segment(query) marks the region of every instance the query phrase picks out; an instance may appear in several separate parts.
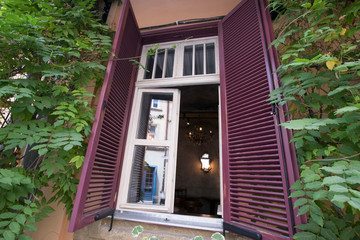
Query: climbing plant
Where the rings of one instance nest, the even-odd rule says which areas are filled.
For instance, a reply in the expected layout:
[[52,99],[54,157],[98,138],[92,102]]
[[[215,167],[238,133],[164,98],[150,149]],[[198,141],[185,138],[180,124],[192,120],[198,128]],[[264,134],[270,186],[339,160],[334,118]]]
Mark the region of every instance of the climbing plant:
[[[86,140],[90,133],[94,113],[88,102],[91,96],[84,88],[92,81],[100,83],[104,76],[105,62],[109,57],[112,40],[110,30],[98,21],[99,15],[96,11],[96,0],[74,0],[70,1],[54,0],[0,0],[0,108],[1,112],[0,123],[0,239],[31,239],[23,230],[36,231],[35,223],[54,210],[48,205],[55,200],[65,205],[67,215],[71,212],[78,181],[75,177],[84,159]],[[42,192],[48,185],[52,190],[51,196],[46,198]]]
[[291,197],[297,198],[294,204],[294,208],[298,209],[298,215],[306,215],[307,223],[295,227],[302,231],[295,234],[294,239],[360,239],[360,221],[358,221],[360,210],[360,98],[359,90],[360,86],[360,31],[359,20],[360,0],[347,1],[325,0],[301,0],[297,1],[271,0],[270,7],[278,16],[275,22],[277,39],[271,44],[278,49],[281,64],[277,71],[281,79],[282,86],[270,94],[270,103],[276,105],[288,104],[289,108],[288,116],[290,120],[282,125],[287,128],[294,130],[294,136],[291,140],[295,145],[301,173],[300,179],[291,187],[292,191]]

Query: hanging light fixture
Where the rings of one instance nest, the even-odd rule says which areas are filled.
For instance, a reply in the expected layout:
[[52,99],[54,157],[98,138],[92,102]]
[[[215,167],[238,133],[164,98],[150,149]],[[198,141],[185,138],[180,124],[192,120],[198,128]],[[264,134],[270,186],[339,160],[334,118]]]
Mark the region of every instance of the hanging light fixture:
[[206,129],[198,123],[193,123],[191,124],[189,120],[187,120],[186,125],[187,129],[186,134],[187,139],[192,143],[198,146],[199,146],[208,142],[212,139],[213,135],[213,131],[211,130]]
[[210,161],[209,155],[208,153],[204,153],[201,157],[200,159],[201,163],[201,168],[203,171],[203,172],[207,173],[211,170]]

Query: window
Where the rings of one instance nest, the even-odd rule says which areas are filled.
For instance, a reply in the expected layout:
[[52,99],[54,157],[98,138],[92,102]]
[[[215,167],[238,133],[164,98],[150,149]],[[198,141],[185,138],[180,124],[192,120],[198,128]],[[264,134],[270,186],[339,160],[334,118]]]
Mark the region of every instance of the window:
[[[211,38],[186,40],[178,43],[162,43],[154,55],[143,57],[142,61],[150,69],[143,73],[139,72],[135,93],[124,161],[119,191],[118,209],[127,210],[136,210],[185,214],[204,214],[217,216],[221,198],[220,191],[220,159],[219,155],[218,120],[218,89],[219,77],[215,57],[217,38]],[[191,142],[188,137],[189,129],[198,126],[208,130],[207,140],[212,139],[214,130],[217,134],[212,143],[206,144],[204,139],[202,145],[195,141]],[[201,163],[200,158],[203,153],[199,151],[211,152],[212,165],[216,166],[212,172],[206,175],[201,169]],[[210,79],[201,79],[205,76],[210,76],[217,81]],[[148,51],[148,46],[144,46],[143,52]],[[183,82],[187,78],[191,78],[191,82]],[[217,83],[212,85],[202,85],[205,83]],[[187,192],[179,196],[179,191]],[[167,48],[176,44],[176,48]]]
[[[160,44],[158,48],[154,54],[146,57],[142,57],[140,61],[143,66],[147,69],[139,69],[137,84],[138,87],[150,87],[155,85],[158,87],[167,87],[185,85],[217,84],[219,83],[218,44],[218,37],[206,37],[208,38],[189,39],[181,41],[165,43]],[[149,51],[153,51],[155,47],[154,45],[144,45],[141,56],[146,56]]]
[[159,103],[158,99],[153,99],[152,102],[152,108],[159,108]]
[[207,44],[185,45],[184,48],[184,53],[183,72],[183,76],[196,75],[211,74],[215,74],[215,43],[205,43]]
[[[119,200],[119,207],[125,209],[145,209],[166,212],[173,212],[173,203],[174,196],[176,159],[177,143],[176,139],[178,126],[180,92],[176,89],[138,89],[134,98],[134,106],[130,129],[128,136],[127,152],[125,154],[125,164],[120,185],[121,192]],[[154,123],[160,128],[156,135]],[[151,109],[157,103],[157,109]]]

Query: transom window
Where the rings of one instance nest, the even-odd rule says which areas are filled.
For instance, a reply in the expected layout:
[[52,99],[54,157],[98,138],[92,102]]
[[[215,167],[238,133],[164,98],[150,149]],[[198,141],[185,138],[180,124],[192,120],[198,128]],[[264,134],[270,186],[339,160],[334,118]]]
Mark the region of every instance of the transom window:
[[[157,86],[172,86],[187,85],[210,84],[217,84],[219,80],[218,63],[218,41],[217,37],[207,37],[209,38],[191,39],[175,42],[163,43],[159,45],[147,45],[143,46],[141,63],[146,69],[139,69],[137,86],[142,87],[151,87],[153,83]],[[148,52],[153,52],[156,47],[157,49],[154,54],[147,56]]]

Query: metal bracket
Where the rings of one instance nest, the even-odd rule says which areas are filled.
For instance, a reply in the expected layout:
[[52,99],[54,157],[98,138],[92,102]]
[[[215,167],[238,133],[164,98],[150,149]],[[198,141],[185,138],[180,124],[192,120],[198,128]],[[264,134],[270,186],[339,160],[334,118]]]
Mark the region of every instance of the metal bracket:
[[114,208],[111,208],[104,210],[100,212],[94,216],[94,220],[97,221],[101,219],[109,216],[110,215],[111,215],[111,219],[110,226],[108,231],[110,232],[112,229],[114,217],[115,210]]
[[105,100],[103,101],[102,110],[106,110],[105,109],[107,106],[107,100]]
[[231,232],[245,236],[256,240],[262,240],[262,236],[259,232],[242,227],[224,222],[223,223],[223,234],[225,238],[225,234],[226,230]]

